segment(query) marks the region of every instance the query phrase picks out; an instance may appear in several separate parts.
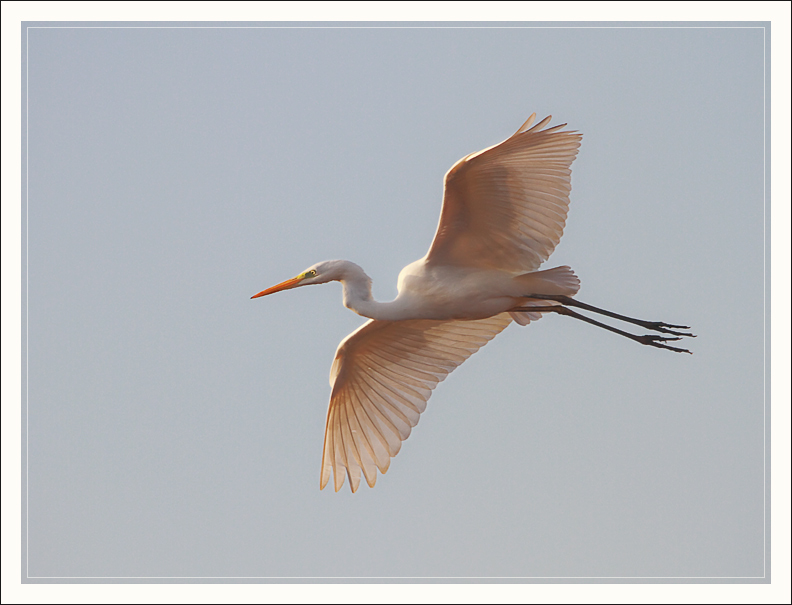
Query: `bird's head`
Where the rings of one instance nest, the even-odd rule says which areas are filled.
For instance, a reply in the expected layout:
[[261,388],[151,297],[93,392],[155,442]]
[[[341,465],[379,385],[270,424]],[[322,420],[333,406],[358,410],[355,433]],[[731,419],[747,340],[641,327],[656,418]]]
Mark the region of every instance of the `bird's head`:
[[323,261],[312,266],[295,277],[264,290],[250,298],[257,298],[270,294],[306,285],[321,284],[336,280],[341,280],[344,276],[344,264],[348,261]]

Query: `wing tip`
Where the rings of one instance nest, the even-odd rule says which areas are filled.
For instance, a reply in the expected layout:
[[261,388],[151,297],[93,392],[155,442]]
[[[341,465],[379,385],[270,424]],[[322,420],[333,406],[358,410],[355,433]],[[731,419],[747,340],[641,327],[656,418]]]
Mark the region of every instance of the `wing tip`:
[[534,111],[529,117],[517,130],[512,136],[519,134],[524,131],[532,125],[536,117],[536,113]]
[[323,458],[322,469],[320,475],[320,491],[324,489],[327,485],[329,481],[331,472],[329,467],[325,465]]
[[[552,120],[552,115],[547,116],[539,122],[534,125],[536,115],[535,111],[518,130],[509,138],[512,138],[520,134],[535,133],[541,132],[546,133],[556,132],[568,126],[568,123],[565,123],[541,130]],[[583,136],[576,130],[571,130],[567,131],[563,131],[563,134],[570,134],[575,135],[579,138]]]
[[539,131],[549,123],[552,119],[552,115],[548,115],[548,116],[527,130],[525,130],[525,133]]
[[[552,120],[552,115],[547,116],[535,125],[533,125],[537,114],[534,112],[520,127],[512,136],[513,137],[517,135],[541,130],[545,126]],[[564,125],[553,127],[553,130],[567,125],[563,124]]]

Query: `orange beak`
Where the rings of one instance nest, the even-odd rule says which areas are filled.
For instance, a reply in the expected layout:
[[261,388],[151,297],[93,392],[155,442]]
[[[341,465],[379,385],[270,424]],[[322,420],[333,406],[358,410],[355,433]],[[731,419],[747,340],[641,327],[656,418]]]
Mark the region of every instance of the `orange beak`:
[[285,290],[293,288],[299,285],[302,280],[303,280],[303,276],[297,276],[297,277],[290,279],[264,290],[258,293],[250,298],[253,299],[274,293]]

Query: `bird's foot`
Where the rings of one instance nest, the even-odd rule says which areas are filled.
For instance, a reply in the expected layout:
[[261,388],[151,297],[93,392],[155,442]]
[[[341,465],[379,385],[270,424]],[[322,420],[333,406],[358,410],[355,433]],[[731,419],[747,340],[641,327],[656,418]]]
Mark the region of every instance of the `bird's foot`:
[[671,328],[689,330],[690,326],[675,325],[662,322],[646,322],[641,325],[647,328],[658,332],[680,336],[695,337],[697,336],[689,332],[681,332],[670,329]]
[[689,350],[670,346],[663,343],[681,340],[681,337],[666,337],[654,335],[644,335],[642,336],[635,336],[634,339],[638,342],[642,344],[679,352],[686,352],[684,353],[692,354]]

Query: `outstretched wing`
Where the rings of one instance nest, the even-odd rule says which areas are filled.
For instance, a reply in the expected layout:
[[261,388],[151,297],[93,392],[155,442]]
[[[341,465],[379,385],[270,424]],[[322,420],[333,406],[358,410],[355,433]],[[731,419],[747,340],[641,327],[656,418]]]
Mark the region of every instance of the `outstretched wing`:
[[446,173],[444,198],[438,229],[426,258],[427,264],[454,265],[519,272],[534,271],[548,258],[560,240],[565,224],[569,202],[571,165],[577,154],[582,135],[572,131],[560,131],[566,124],[542,130],[549,123],[551,115],[529,130],[534,118],[533,113],[528,121],[511,137],[499,144],[461,159]]
[[378,467],[383,474],[417,422],[433,390],[446,376],[507,326],[512,319],[506,312],[489,318],[478,320],[413,320],[393,321],[371,320],[347,337],[339,346],[332,366],[330,379],[332,391],[327,418],[320,485],[323,490],[333,470],[335,491],[339,490],[344,482],[344,471],[348,474],[352,491],[357,491],[362,471],[370,487],[375,485]]

